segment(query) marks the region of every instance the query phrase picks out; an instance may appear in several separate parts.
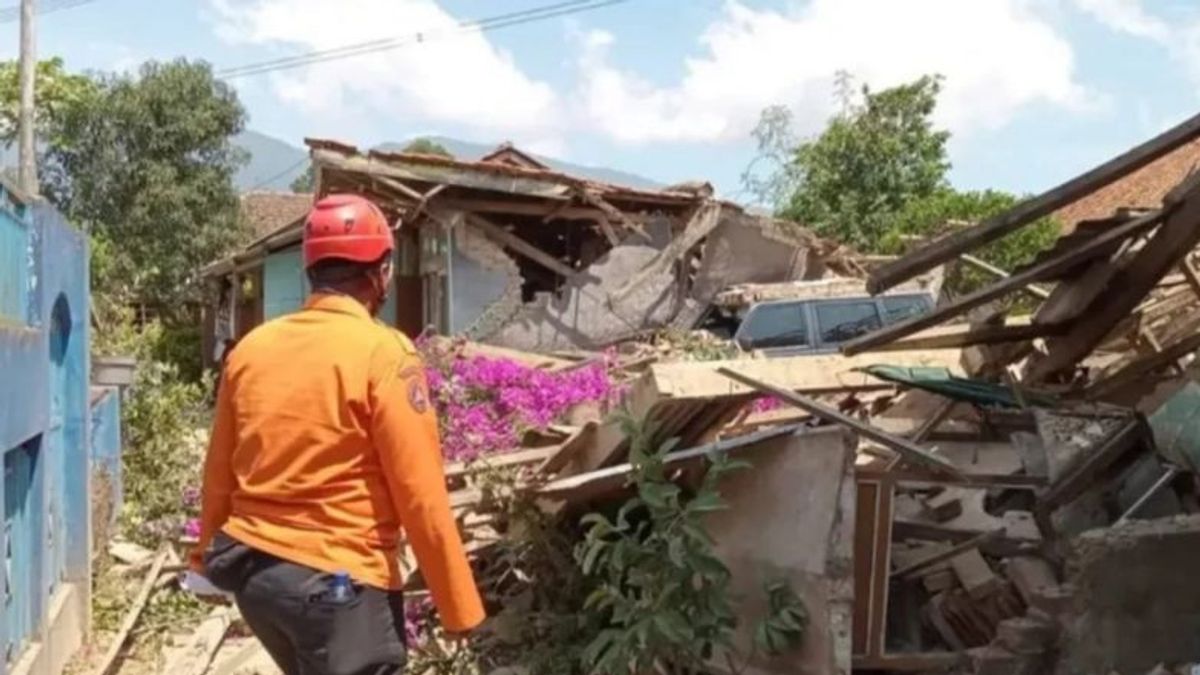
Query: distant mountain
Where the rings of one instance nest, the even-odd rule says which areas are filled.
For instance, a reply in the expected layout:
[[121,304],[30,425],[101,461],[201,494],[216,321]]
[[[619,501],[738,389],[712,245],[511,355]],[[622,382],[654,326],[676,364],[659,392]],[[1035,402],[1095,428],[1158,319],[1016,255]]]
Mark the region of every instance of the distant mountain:
[[308,169],[308,151],[281,140],[253,131],[247,130],[235,137],[234,144],[248,153],[249,157],[248,162],[235,174],[234,181],[239,191],[289,191],[291,183]]
[[[240,191],[287,191],[295,178],[307,169],[308,154],[306,150],[283,141],[254,131],[246,131],[235,138],[234,143],[249,154],[249,162],[235,175],[235,183]],[[529,153],[556,171],[594,180],[619,184],[635,188],[654,189],[661,188],[662,184],[638,175],[613,169],[580,165]],[[438,143],[458,159],[474,161],[495,150],[496,144],[483,144],[439,136],[427,136],[431,140]],[[375,148],[384,151],[400,151],[409,141],[384,143]]]

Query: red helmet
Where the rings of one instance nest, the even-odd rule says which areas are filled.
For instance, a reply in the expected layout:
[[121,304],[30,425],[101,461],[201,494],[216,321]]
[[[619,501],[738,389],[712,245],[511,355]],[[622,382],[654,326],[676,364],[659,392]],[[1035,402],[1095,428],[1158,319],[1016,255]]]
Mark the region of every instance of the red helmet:
[[303,235],[304,264],[306,268],[326,259],[339,259],[367,263],[377,261],[392,251],[394,244],[393,236],[383,213],[375,204],[363,197],[351,194],[331,194],[318,201],[308,215]]

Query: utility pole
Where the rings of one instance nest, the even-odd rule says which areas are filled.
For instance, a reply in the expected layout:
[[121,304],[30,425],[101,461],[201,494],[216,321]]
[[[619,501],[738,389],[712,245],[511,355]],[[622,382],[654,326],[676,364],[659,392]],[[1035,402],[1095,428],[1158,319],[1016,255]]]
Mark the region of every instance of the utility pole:
[[36,60],[34,34],[35,0],[21,0],[20,13],[20,51],[19,60],[20,96],[18,124],[18,144],[19,159],[18,180],[20,188],[29,196],[35,196],[38,191],[38,183],[35,150],[35,92]]

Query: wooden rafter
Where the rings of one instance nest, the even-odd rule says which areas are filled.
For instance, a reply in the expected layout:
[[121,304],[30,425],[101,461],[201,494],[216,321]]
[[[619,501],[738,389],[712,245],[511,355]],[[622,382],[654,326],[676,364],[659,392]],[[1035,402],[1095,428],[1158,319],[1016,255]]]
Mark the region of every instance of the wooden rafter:
[[1042,278],[1071,268],[1099,254],[1115,243],[1152,227],[1158,223],[1162,217],[1161,212],[1155,212],[1113,228],[1074,248],[990,286],[961,297],[926,314],[920,315],[857,338],[843,345],[842,352],[848,355],[858,354],[907,336],[945,321],[1010,293]]
[[541,265],[547,269],[567,279],[572,279],[578,276],[578,272],[525,240],[509,232],[502,227],[476,214],[470,213],[464,213],[464,218],[467,224],[477,229],[494,242]]
[[1046,355],[1031,364],[1026,372],[1026,380],[1037,382],[1070,367],[1088,354],[1126,317],[1133,311],[1164,275],[1200,241],[1200,185],[1191,188],[1177,208],[1170,212],[1165,221],[1145,247],[1136,253],[1125,267],[1118,272],[1108,287],[1112,289],[1094,304],[1094,309],[1083,314],[1062,337],[1048,341]]

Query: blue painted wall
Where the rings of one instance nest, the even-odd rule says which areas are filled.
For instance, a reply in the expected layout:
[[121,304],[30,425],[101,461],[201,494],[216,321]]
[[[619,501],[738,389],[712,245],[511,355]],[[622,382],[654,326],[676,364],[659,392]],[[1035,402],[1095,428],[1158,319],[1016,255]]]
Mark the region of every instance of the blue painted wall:
[[[303,305],[311,290],[304,272],[302,253],[299,245],[272,252],[265,258],[263,266],[263,315],[265,321],[299,310]],[[390,296],[378,315],[381,320],[389,325],[395,325],[395,293]]]
[[109,497],[113,506],[108,525],[112,526],[116,524],[118,513],[117,505],[121,505],[123,496],[121,459],[122,437],[120,422],[120,399],[118,390],[112,387],[100,388],[93,387],[91,405],[90,451],[93,479],[102,474],[109,484]]
[[[85,239],[44,202],[20,207],[0,185],[0,252],[3,307],[0,311],[0,448],[5,476],[0,486],[4,528],[0,531],[0,553],[4,554],[3,607],[0,613],[0,644],[6,655],[0,662],[0,675],[5,672],[4,662],[15,659],[43,626],[51,596],[63,581],[87,581],[90,575],[89,546],[90,411],[88,398],[89,344],[88,252]],[[9,264],[21,267],[15,274]]]

